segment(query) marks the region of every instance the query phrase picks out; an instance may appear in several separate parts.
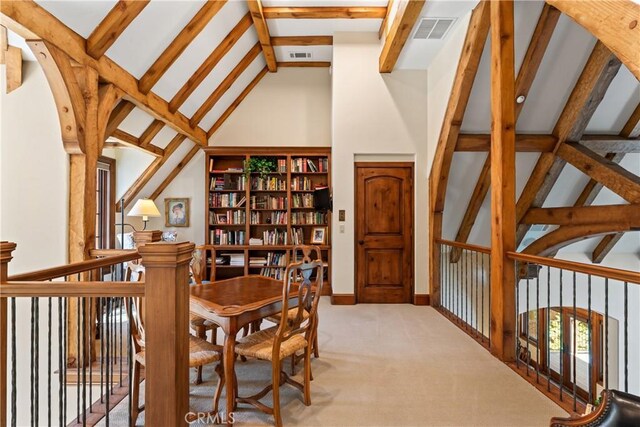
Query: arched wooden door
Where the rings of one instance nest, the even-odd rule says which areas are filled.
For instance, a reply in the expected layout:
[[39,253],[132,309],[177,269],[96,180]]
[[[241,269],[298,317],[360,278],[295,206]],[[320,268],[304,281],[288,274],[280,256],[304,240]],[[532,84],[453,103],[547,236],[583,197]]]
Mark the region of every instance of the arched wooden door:
[[358,303],[411,303],[413,284],[413,163],[375,163],[363,162],[355,164],[355,194],[356,212],[355,245],[356,297]]

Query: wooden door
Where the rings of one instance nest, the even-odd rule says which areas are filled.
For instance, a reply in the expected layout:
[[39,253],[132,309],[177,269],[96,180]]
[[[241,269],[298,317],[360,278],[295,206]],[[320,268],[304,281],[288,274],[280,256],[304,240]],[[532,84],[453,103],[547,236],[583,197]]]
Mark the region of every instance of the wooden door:
[[356,297],[358,303],[411,303],[413,287],[413,163],[366,163],[356,163],[355,180],[356,228],[355,232],[356,272]]

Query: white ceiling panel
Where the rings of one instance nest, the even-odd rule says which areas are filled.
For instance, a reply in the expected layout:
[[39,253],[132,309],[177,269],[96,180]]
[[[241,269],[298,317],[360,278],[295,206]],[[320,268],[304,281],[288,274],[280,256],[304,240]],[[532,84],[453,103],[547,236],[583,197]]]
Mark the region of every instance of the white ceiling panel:
[[[275,46],[274,49],[277,61],[293,62],[328,61],[332,61],[332,46],[322,45],[324,46]],[[306,52],[311,53],[311,58],[297,59],[290,58],[290,52]]]
[[289,36],[312,35],[332,35],[336,32],[378,32],[382,21],[381,19],[268,19],[267,23],[269,30],[271,36]]
[[87,38],[114,6],[117,1],[109,0],[88,0],[78,1],[56,0],[37,0],[36,2],[60,20],[66,25],[84,38]]
[[180,112],[190,118],[218,86],[258,41],[258,39],[254,29],[252,28],[244,34],[231,50],[223,57],[213,70],[203,81],[180,108]]
[[155,119],[153,117],[144,111],[138,108],[134,108],[131,112],[123,121],[118,128],[123,131],[127,132],[136,137],[139,137],[153,121]]
[[388,0],[262,0],[263,7],[317,7],[357,6],[360,7],[386,7],[388,3]]
[[147,5],[110,48],[105,54],[137,78],[141,77],[204,4],[202,0],[196,1],[153,1]]
[[178,133],[169,126],[164,126],[153,139],[151,142],[151,144],[160,148],[164,149],[169,143]]
[[205,116],[199,126],[208,131],[218,119],[249,84],[255,77],[266,65],[263,56],[259,55],[247,68],[239,77],[229,89],[214,106],[210,112]]
[[[154,92],[165,99],[170,100],[195,72],[206,59],[248,11],[246,1],[229,1],[225,5],[177,59],[153,88]],[[251,28],[247,31],[255,31]]]
[[175,168],[195,144],[187,138],[174,152],[169,158],[154,175],[144,187],[143,187],[138,196],[139,198],[144,197],[149,197]]
[[590,121],[586,129],[586,133],[607,133],[618,134],[622,129],[629,118],[640,101],[640,83],[623,64],[606,92],[604,97]]

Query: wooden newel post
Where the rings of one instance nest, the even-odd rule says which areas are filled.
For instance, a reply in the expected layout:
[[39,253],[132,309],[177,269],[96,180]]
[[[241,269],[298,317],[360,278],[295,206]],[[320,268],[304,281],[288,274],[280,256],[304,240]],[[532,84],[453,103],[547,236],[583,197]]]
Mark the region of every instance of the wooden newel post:
[[12,253],[16,247],[15,243],[4,241],[0,243],[0,383],[0,427],[6,427],[7,407],[7,372],[8,332],[7,309],[7,298],[2,297],[1,287],[3,283],[7,281],[8,275],[8,265],[12,258]]
[[188,412],[189,386],[189,341],[188,337],[189,331],[188,319],[189,315],[189,265],[195,245],[191,243],[151,243],[138,248],[145,271],[145,326],[146,356],[145,376],[146,380],[145,395],[146,424],[152,426],[168,425],[175,426],[186,426],[185,416]]

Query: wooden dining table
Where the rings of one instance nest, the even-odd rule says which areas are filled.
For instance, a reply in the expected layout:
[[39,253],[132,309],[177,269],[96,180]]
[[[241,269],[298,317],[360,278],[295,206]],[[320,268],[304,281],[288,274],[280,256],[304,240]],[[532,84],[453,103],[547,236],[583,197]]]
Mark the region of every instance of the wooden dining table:
[[[261,319],[282,312],[282,301],[283,281],[256,275],[248,275],[209,283],[192,285],[190,299],[190,312],[205,319],[212,321],[222,329],[225,335],[223,347],[223,357],[226,397],[226,416],[228,424],[232,419],[228,415],[234,411],[236,405],[235,386],[235,349],[236,335],[244,326]],[[297,292],[292,292],[294,296],[289,301],[289,308],[297,307]]]

